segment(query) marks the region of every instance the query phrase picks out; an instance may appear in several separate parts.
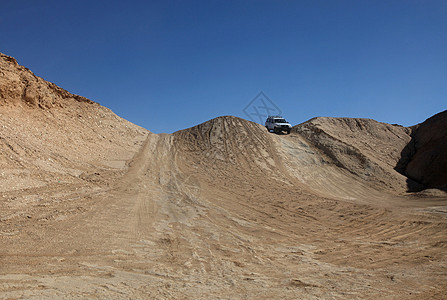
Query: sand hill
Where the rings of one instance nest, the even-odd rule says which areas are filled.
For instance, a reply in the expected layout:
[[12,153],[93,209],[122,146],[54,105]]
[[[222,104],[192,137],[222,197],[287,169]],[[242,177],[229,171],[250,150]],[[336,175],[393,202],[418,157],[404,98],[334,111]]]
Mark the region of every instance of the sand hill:
[[154,134],[118,117],[109,110],[90,100],[70,93],[36,76],[9,56],[0,55],[0,242],[0,298],[41,298],[226,299],[335,299],[384,297],[389,299],[444,298],[447,292],[447,195],[441,190],[446,188],[446,112],[441,113],[416,126],[409,128],[363,119],[341,118],[316,118],[295,126],[290,136],[269,133],[259,124],[231,116],[219,117],[194,127],[169,134]]

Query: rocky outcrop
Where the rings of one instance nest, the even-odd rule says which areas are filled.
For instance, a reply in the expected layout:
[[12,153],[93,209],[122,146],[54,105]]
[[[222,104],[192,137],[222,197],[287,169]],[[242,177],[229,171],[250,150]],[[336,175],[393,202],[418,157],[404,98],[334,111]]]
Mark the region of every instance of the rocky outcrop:
[[70,93],[54,84],[43,79],[37,76],[27,68],[19,65],[15,58],[0,53],[0,106],[9,105],[24,105],[29,107],[47,109],[55,107],[62,107],[66,102],[73,101],[83,102],[91,104],[96,103],[84,97]]
[[[402,159],[398,162],[397,170],[411,179],[422,184],[424,188],[437,188],[447,190],[447,110],[433,116],[422,123],[413,127],[411,135],[412,139],[402,152]],[[415,187],[411,190],[417,190],[422,188]]]

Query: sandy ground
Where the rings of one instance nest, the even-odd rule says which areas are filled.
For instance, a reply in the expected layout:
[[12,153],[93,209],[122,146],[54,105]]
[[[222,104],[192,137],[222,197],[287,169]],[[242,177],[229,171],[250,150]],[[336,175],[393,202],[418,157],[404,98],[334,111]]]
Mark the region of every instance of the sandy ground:
[[[318,196],[303,183],[286,171],[285,162],[292,159],[268,150],[273,145],[294,145],[300,135],[278,136],[264,132],[258,142],[265,154],[254,147],[243,152],[234,151],[234,164],[223,157],[217,159],[205,149],[200,152],[193,150],[197,145],[191,145],[182,132],[174,135],[149,135],[144,145],[126,165],[123,176],[99,174],[94,186],[46,188],[42,190],[27,190],[32,200],[10,210],[20,217],[6,216],[2,209],[0,289],[2,298],[203,298],[287,298],[291,299],[334,298],[443,298],[446,292],[447,272],[446,248],[447,244],[446,198],[395,195],[377,192],[369,199],[367,191],[345,199]],[[219,139],[233,132],[225,132],[235,120],[219,119],[223,126],[213,125]],[[3,192],[3,203],[12,203],[17,192]],[[249,122],[242,122],[249,133],[257,128]],[[351,179],[350,186],[354,189],[364,190]],[[222,147],[228,146],[228,140],[222,139]],[[211,145],[208,149],[219,149],[218,145]]]
[[[221,117],[192,128],[171,134],[153,134],[116,116],[99,105],[63,93],[39,108],[40,98],[27,97],[31,104],[23,104],[20,99],[0,106],[0,166],[0,299],[332,299],[445,299],[447,292],[447,196],[441,190],[429,190],[422,193],[406,193],[406,177],[394,171],[402,150],[411,139],[409,129],[362,119],[316,119],[296,128],[291,135],[274,135],[260,125],[233,117]],[[3,67],[3,74],[18,67],[12,63]],[[13,85],[2,85],[2,96]],[[19,76],[16,85],[20,87],[24,79]],[[12,91],[17,95],[21,97],[27,93]],[[20,69],[26,78],[28,70]]]

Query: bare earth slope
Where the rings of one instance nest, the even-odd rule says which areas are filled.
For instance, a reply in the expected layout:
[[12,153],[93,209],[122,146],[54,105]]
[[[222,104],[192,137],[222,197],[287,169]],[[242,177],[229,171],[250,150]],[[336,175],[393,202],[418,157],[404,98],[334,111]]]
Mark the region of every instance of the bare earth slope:
[[[18,224],[30,218],[45,220],[64,218],[70,215],[81,213],[84,209],[71,199],[82,198],[107,191],[110,180],[121,176],[126,170],[126,164],[140,148],[146,138],[148,131],[118,117],[108,109],[83,97],[72,94],[40,78],[8,56],[0,54],[0,192],[2,196],[0,203],[1,216],[0,227],[5,224]],[[0,231],[0,236],[7,236],[15,232],[8,229]]]
[[342,118],[323,118],[319,117],[294,127],[295,132],[299,133],[328,156],[335,165],[350,172],[358,178],[369,183],[377,188],[392,190],[398,192],[407,191],[406,178],[397,173],[394,169],[400,158],[402,150],[409,143],[411,138],[409,129],[401,126],[395,126],[368,119]]
[[220,117],[170,135],[150,133],[119,118],[103,107],[67,92],[58,93],[40,78],[36,79],[36,91],[48,91],[30,101],[22,97],[27,92],[5,93],[12,86],[23,87],[32,73],[16,64],[12,58],[2,56],[0,86],[1,96],[0,136],[2,176],[0,182],[0,298],[47,298],[178,299],[337,299],[358,298],[417,299],[424,298],[443,299],[447,292],[447,198],[406,194],[406,177],[394,170],[400,159],[400,154],[412,138],[410,129],[362,119],[317,118],[297,126],[291,135],[270,134],[261,125],[233,117]]

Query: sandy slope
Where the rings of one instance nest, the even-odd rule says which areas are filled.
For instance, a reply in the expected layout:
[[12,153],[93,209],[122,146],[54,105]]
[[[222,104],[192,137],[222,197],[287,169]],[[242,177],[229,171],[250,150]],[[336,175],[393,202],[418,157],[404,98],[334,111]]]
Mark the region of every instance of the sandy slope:
[[[443,299],[447,291],[447,197],[439,191],[439,197],[406,193],[407,178],[394,170],[401,153],[412,138],[410,129],[376,122],[372,120],[319,118],[297,126],[291,135],[270,134],[260,125],[233,117],[220,117],[171,135],[152,134],[115,116],[108,110],[88,101],[79,101],[70,96],[64,100],[57,96],[49,107],[5,97],[0,114],[2,175],[0,185],[0,298],[65,298],[164,299],[179,298],[196,299],[225,298],[274,299],[419,298]],[[7,59],[1,66],[3,74],[20,67]],[[1,85],[1,91],[12,85]]]

